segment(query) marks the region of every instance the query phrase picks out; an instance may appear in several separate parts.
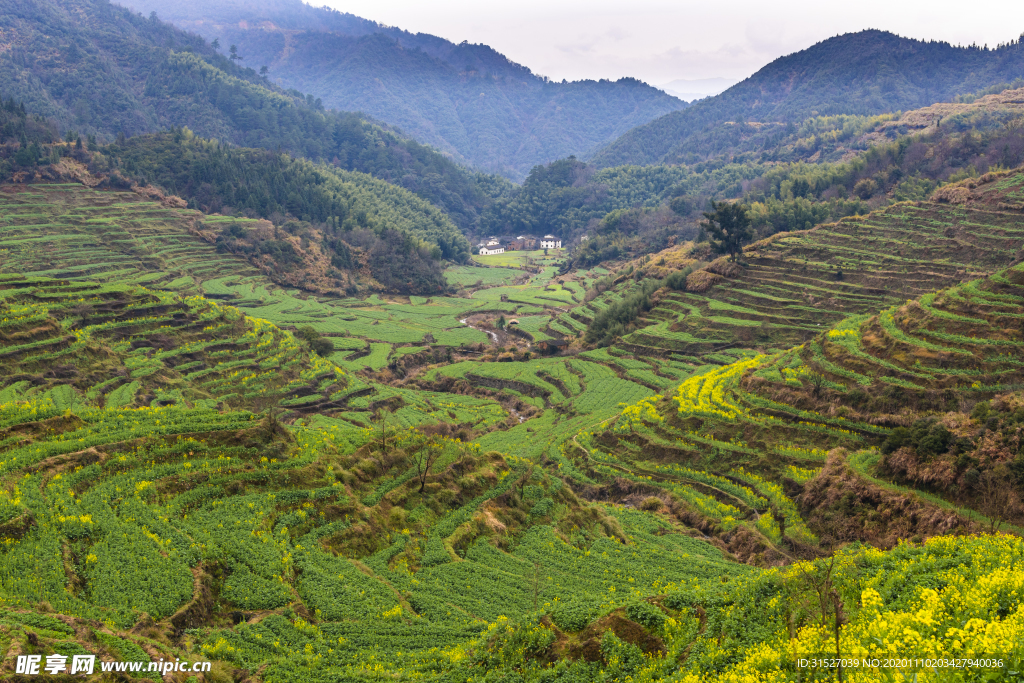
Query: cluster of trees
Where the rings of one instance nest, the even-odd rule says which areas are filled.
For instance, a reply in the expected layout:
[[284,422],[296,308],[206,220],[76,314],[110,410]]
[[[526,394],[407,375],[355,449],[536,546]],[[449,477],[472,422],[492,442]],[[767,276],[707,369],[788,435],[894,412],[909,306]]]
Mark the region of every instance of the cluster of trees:
[[368,265],[374,278],[388,290],[403,294],[433,295],[445,293],[448,289],[442,266],[426,247],[408,234],[389,228],[379,235],[368,231],[352,234],[348,242],[361,247],[368,253]]
[[5,100],[0,96],[0,181],[9,179],[14,171],[34,168],[41,162],[50,163],[50,149],[46,147],[60,139],[55,125],[36,115],[29,115],[23,103],[15,101],[13,97]]
[[580,236],[611,211],[639,207],[657,207],[668,194],[695,176],[692,170],[684,166],[620,167],[602,170],[572,156],[548,164],[534,167],[521,187],[514,188],[505,196],[497,199],[485,214],[483,224],[486,231],[506,233],[555,233],[567,240]]
[[[439,295],[449,291],[442,264],[437,257],[437,249],[406,232],[385,226],[378,230],[363,228],[344,229],[331,223],[314,224],[293,219],[271,229],[266,226],[248,229],[239,223],[224,224],[216,240],[218,249],[246,256],[277,280],[289,286],[301,285],[313,289],[336,291],[342,290],[351,297],[367,290],[368,284],[361,275],[365,270],[386,291],[408,295]],[[326,274],[317,262],[321,254],[331,262]]]
[[0,144],[6,145],[18,142],[20,147],[26,147],[30,144],[50,144],[60,139],[56,125],[37,115],[29,115],[23,102],[16,101],[12,96],[6,100],[0,97]]
[[747,184],[743,200],[751,205],[751,217],[760,237],[782,231],[808,228],[818,223],[869,211],[889,202],[926,199],[940,183],[981,174],[991,170],[1016,167],[1024,162],[1024,119],[1018,113],[997,108],[963,113],[948,117],[937,128],[874,145],[851,160],[840,163],[799,163],[779,165]]
[[334,351],[334,345],[332,341],[323,335],[311,326],[301,326],[296,331],[296,336],[308,344],[311,350],[318,355],[324,357],[330,356]]

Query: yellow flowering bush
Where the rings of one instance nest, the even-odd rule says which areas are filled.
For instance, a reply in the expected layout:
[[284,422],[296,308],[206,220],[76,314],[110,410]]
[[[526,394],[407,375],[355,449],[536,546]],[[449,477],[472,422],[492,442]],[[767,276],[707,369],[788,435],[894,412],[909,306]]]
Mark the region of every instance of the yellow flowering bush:
[[615,424],[614,431],[620,433],[630,431],[635,431],[637,425],[663,423],[664,419],[657,411],[655,404],[662,399],[663,395],[654,395],[643,399],[632,405],[620,403],[624,408],[617,423]]
[[722,418],[733,421],[748,411],[731,402],[728,393],[746,370],[756,367],[765,358],[761,354],[685,380],[679,387],[674,399],[679,405],[679,413],[701,416]]

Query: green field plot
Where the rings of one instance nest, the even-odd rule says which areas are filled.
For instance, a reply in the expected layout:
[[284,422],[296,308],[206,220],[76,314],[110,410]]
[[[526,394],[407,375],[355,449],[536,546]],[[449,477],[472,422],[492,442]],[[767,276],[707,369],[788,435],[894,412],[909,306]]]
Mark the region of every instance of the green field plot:
[[551,317],[534,315],[535,316],[519,316],[515,319],[518,321],[516,327],[520,330],[529,334],[536,341],[553,338],[556,336],[545,331],[551,321]]
[[357,358],[348,357],[338,363],[342,367],[351,370],[358,370],[364,368],[368,368],[375,371],[379,370],[386,366],[392,349],[391,344],[385,343],[370,343],[368,354]]
[[542,397],[546,403],[559,403],[571,399],[581,392],[579,380],[563,359],[536,359],[526,362],[480,363],[467,361],[432,369],[427,373],[426,378],[432,379],[439,375],[461,378],[492,388],[509,390],[521,395]]
[[[572,306],[569,290],[547,287],[546,273],[535,277],[544,283],[509,287],[493,287],[477,291],[472,299],[437,297],[415,304],[398,301],[347,299],[340,300],[298,296],[285,290],[265,286],[260,278],[222,278],[203,283],[204,290],[219,297],[225,297],[247,313],[270,320],[282,326],[311,326],[321,333],[336,337],[356,337],[375,342],[399,344],[421,344],[425,342],[453,346],[489,342],[486,333],[471,328],[461,321],[478,310],[520,318],[522,329],[538,340],[557,336],[541,330],[547,325],[548,317],[537,315],[548,307],[561,308]],[[510,300],[501,301],[504,295]]]
[[445,270],[445,276],[449,283],[466,287],[481,286],[494,286],[510,284],[517,279],[529,277],[529,273],[517,269],[494,267],[453,266]]

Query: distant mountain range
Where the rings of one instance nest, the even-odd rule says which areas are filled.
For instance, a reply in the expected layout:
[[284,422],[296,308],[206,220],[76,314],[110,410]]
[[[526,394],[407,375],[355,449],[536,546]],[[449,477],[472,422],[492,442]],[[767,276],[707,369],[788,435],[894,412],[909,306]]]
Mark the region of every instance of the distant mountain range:
[[147,15],[154,10],[161,19],[220,43],[222,54],[235,44],[242,65],[256,69],[267,65],[271,81],[318,97],[326,107],[349,111],[361,111],[447,153],[459,161],[521,182],[533,166],[571,155],[586,155],[635,127],[687,106],[684,100],[634,79],[567,82],[553,82],[510,60],[486,45],[452,42],[429,34],[416,34],[325,8],[314,8],[297,0],[256,0],[244,3],[231,0],[121,0],[121,4]]
[[738,82],[736,79],[716,78],[707,78],[703,79],[677,79],[658,86],[665,92],[687,102],[712,96],[719,94]]
[[775,60],[748,78],[717,96],[698,102],[686,110],[673,112],[627,133],[591,157],[597,166],[694,162],[706,157],[705,150],[720,147],[708,141],[729,136],[734,122],[799,122],[811,116],[845,114],[874,114],[919,108],[1024,76],[1024,47],[1019,40],[993,50],[976,46],[956,47],[944,42],[912,40],[876,29],[833,37],[804,50]]
[[366,173],[407,189],[443,209],[462,230],[474,230],[491,195],[502,193],[511,184],[502,179],[471,172],[442,154],[359,114],[327,111],[314,97],[292,90],[285,90],[219,53],[201,37],[102,0],[24,0],[18,3],[0,3],[0,29],[5,50],[0,51],[0,96],[23,102],[29,113],[44,116],[57,124],[63,136],[68,130],[96,137],[101,144],[116,138],[186,126],[200,136],[244,147],[263,148],[329,163],[342,169]]

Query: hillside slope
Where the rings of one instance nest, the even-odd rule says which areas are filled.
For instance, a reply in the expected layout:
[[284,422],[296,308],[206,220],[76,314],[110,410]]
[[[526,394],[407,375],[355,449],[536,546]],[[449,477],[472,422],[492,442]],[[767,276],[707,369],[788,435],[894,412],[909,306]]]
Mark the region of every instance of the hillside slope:
[[534,74],[485,45],[456,44],[428,34],[415,34],[324,8],[314,9],[297,0],[266,0],[250,3],[129,0],[122,3],[145,14],[155,10],[161,18],[212,40],[218,39],[224,51],[234,43],[244,64],[253,68],[268,67],[272,81],[314,95],[328,107],[362,112],[400,128],[405,133],[475,167],[521,181],[533,166],[571,155],[583,155],[632,129],[687,104],[635,79],[557,83]]
[[119,137],[185,126],[201,136],[243,146],[286,151],[294,155],[369,174],[410,190],[445,210],[462,229],[472,229],[492,194],[500,194],[508,181],[473,174],[439,153],[356,114],[329,112],[313,97],[294,91],[286,91],[217,53],[200,37],[99,0],[32,0],[0,7],[0,20],[9,49],[0,54],[0,94],[23,102],[28,112],[56,121],[62,136],[69,131],[95,136],[103,143]]
[[[767,500],[755,527],[785,546],[788,528],[794,553],[805,544],[863,541],[887,546],[910,536],[939,534],[980,523],[992,530],[1009,523],[1017,534],[1024,519],[1024,456],[1019,455],[1021,391],[1024,385],[1020,355],[1024,346],[1018,314],[1024,291],[1024,268],[1018,265],[956,287],[927,294],[875,314],[857,315],[787,351],[751,357],[690,377],[664,400],[649,400],[650,408],[625,410],[612,430],[580,440],[581,448],[570,453],[578,472],[599,480],[626,474],[639,483],[646,474],[655,476],[650,486],[673,490],[682,481],[697,481],[733,492],[732,507],[758,509],[759,502],[726,482],[751,487]],[[736,514],[730,522],[728,509],[709,506],[701,511],[718,534],[744,523]],[[892,513],[898,507],[908,512],[903,518]],[[770,514],[781,527],[764,518]]]
[[[135,137],[104,148],[105,154],[59,142],[28,150],[35,159],[0,160],[0,172],[7,171],[19,182],[50,180],[36,184],[1,185],[0,201],[9,212],[0,219],[0,231],[7,238],[35,230],[37,238],[61,243],[96,240],[115,262],[151,276],[160,271],[161,281],[183,276],[244,273],[225,263],[193,273],[177,257],[166,263],[154,253],[153,232],[169,242],[186,241],[191,252],[197,241],[206,241],[207,259],[217,250],[237,253],[279,283],[318,292],[399,291],[409,293],[443,293],[448,287],[441,273],[440,259],[467,260],[470,247],[458,229],[440,210],[405,190],[363,174],[347,172],[262,150],[230,148],[177,131],[173,134]],[[40,273],[48,263],[87,264],[86,273],[94,270],[96,253],[87,251],[61,255],[34,249],[21,250],[22,241],[14,239],[15,248],[5,254],[9,267]],[[272,218],[277,222],[221,215],[206,216],[185,206],[201,207],[207,211],[232,210],[245,215]],[[146,177],[189,198],[188,202],[147,183]],[[133,187],[134,193],[90,190]],[[132,239],[111,239],[110,229]],[[152,257],[151,261],[133,261],[136,255]],[[137,194],[160,202],[147,205]],[[145,186],[135,185],[121,170]],[[37,222],[41,214],[50,222]]]
[[[739,264],[721,258],[688,276],[684,292],[664,291],[650,312],[645,314],[612,352],[671,358],[696,364],[724,362],[737,349],[781,349],[799,342],[849,315],[865,313],[969,279],[984,276],[1019,259],[1024,242],[1020,204],[1024,173],[1017,171],[989,175],[938,190],[933,201],[900,203],[866,216],[849,217],[805,231],[780,233],[747,247]],[[575,318],[587,324],[605,307],[628,293],[628,284],[571,313]]]
[[[646,400],[656,411],[624,412],[610,431],[586,431],[548,462],[492,453],[431,430],[283,425],[271,414],[253,415],[253,400],[279,401],[295,380],[214,362],[223,354],[286,369],[307,383],[346,381],[343,374],[307,354],[287,333],[199,299],[183,300],[135,288],[53,280],[5,278],[0,283],[0,353],[17,362],[0,376],[0,599],[4,676],[12,677],[17,655],[96,654],[100,661],[209,661],[213,669],[195,680],[309,681],[328,677],[357,682],[379,680],[540,681],[560,678],[610,683],[628,676],[654,681],[763,680],[805,680],[795,660],[836,646],[882,657],[881,639],[908,648],[920,641],[964,657],[984,658],[997,647],[1004,659],[982,667],[995,677],[1022,662],[1021,542],[1012,536],[938,536],[989,525],[966,510],[983,499],[984,483],[1015,454],[1020,411],[1009,397],[947,420],[958,451],[940,451],[934,422],[894,450],[893,464],[918,451],[963,458],[959,504],[892,485],[870,468],[871,445],[897,433],[862,420],[847,382],[864,355],[927,378],[914,395],[927,397],[944,384],[984,399],[1009,387],[964,388],[964,381],[1018,382],[1020,329],[1003,329],[1024,295],[1020,268],[891,311],[892,327],[879,315],[820,336],[823,344],[862,351],[857,355],[827,348],[833,367],[818,362],[808,346],[685,381],[677,401]],[[158,400],[97,384],[105,350],[113,353]],[[75,322],[69,347],[48,350],[28,340]],[[821,559],[831,540],[867,539],[891,550],[853,545]],[[882,377],[863,406],[868,410],[899,380]],[[941,357],[929,347],[954,335],[963,352]],[[878,680],[878,667],[845,676],[852,681]],[[904,406],[892,421],[911,418],[921,405]],[[846,415],[826,415],[827,404],[848,406]],[[172,398],[161,385],[170,381],[181,390]],[[980,361],[983,373],[962,379]],[[924,679],[921,665],[902,665]],[[218,398],[229,411],[201,402]],[[813,372],[828,373],[820,388]]]
[[1020,77],[1024,70],[1024,44],[1015,41],[995,49],[951,46],[947,43],[917,41],[874,29],[830,38],[800,52],[782,57],[718,96],[704,100],[683,111],[674,112],[631,131],[594,155],[592,160],[600,166],[635,164],[677,163],[698,150],[691,143],[715,133],[728,137],[728,129],[736,122],[798,122],[813,115],[875,114],[923,107]]

